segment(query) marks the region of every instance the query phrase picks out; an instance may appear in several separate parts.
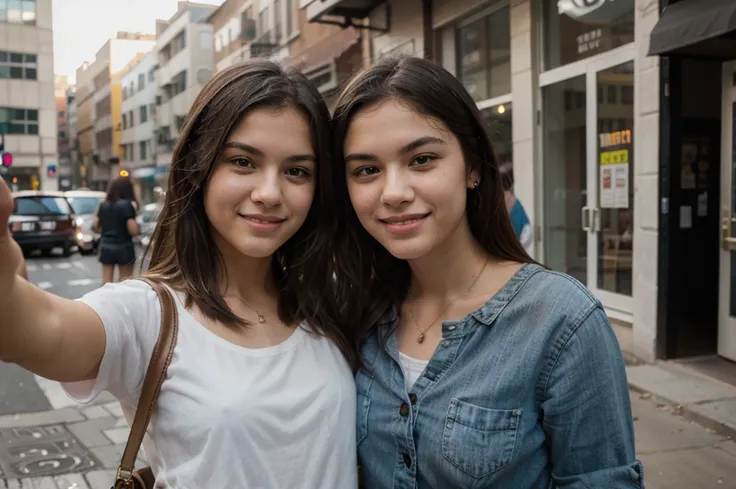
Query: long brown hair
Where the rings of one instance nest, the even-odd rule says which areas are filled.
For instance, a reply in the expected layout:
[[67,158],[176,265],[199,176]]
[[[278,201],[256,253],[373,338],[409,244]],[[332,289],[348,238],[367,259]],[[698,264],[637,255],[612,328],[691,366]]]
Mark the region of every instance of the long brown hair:
[[318,162],[315,196],[304,224],[272,257],[272,270],[279,293],[278,312],[280,319],[288,325],[307,320],[312,328],[334,341],[353,364],[355,356],[345,332],[338,322],[333,299],[330,293],[332,289],[331,257],[329,243],[336,230],[336,224],[328,215],[334,204],[330,156],[331,135],[328,110],[320,94],[300,72],[266,60],[251,60],[227,68],[215,74],[200,91],[188,114],[174,150],[165,202],[151,240],[152,246],[149,274],[162,277],[173,287],[186,293],[186,307],[195,304],[206,317],[234,328],[247,326],[247,322],[235,315],[223,298],[220,287],[226,272],[222,257],[211,236],[210,223],[205,212],[203,189],[215,167],[223,145],[231,131],[241,118],[254,109],[289,107],[299,110],[309,121],[313,145]]
[[399,307],[406,297],[410,286],[411,271],[407,262],[394,257],[362,227],[351,205],[347,190],[344,157],[344,142],[351,122],[360,112],[384,100],[395,99],[406,103],[425,116],[441,121],[459,139],[466,164],[479,174],[479,187],[467,191],[467,219],[474,238],[492,257],[524,263],[533,262],[520,243],[507,213],[497,159],[480,111],[461,83],[447,71],[430,61],[414,57],[386,58],[357,73],[348,81],[338,99],[333,117],[335,176],[335,188],[344,204],[339,210],[340,230],[336,244],[337,299],[346,305],[342,312],[347,323],[356,326],[355,337],[358,343],[392,307]]

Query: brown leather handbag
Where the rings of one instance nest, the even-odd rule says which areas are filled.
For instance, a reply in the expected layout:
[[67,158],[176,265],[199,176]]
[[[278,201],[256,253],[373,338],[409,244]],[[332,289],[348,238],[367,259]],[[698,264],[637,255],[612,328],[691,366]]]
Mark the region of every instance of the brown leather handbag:
[[144,281],[150,285],[158,296],[161,307],[161,326],[159,336],[150,360],[128,440],[119,466],[116,473],[116,478],[112,489],[154,489],[155,477],[150,467],[134,471],[134,465],[155,406],[158,395],[173,354],[178,332],[178,317],[175,301],[169,289],[156,280],[152,280],[144,277],[135,278]]

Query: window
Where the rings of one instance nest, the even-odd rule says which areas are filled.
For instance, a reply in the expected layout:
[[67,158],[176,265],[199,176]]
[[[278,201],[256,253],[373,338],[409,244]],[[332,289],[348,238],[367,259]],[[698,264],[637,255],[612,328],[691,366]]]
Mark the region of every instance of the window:
[[171,86],[171,98],[185,91],[187,87],[187,74],[186,69],[178,74],[172,79]]
[[150,82],[154,82],[155,80],[155,75],[157,67],[158,66],[155,66],[151,68],[148,73],[148,81]]
[[127,129],[128,128],[127,115],[128,114],[122,114],[122,121],[123,129]]
[[274,26],[274,30],[275,36],[277,40],[281,38],[282,28],[282,12],[283,12],[281,0],[274,0],[273,6],[274,8],[274,15],[275,19]]
[[4,22],[31,25],[36,25],[36,0],[0,0],[0,22]]
[[145,85],[145,74],[141,73],[138,78],[138,91],[140,91],[144,89]]
[[127,87],[123,87],[122,94],[122,100],[126,100],[127,98]]
[[38,196],[28,197],[16,198],[14,201],[14,207],[13,214],[18,215],[64,215],[71,214],[72,211],[66,199],[62,197]]
[[147,141],[140,141],[139,144],[139,148],[140,160],[142,161],[146,159],[147,159]]
[[[0,51],[0,79],[16,79],[37,80],[37,56],[34,54],[29,54],[9,52]],[[0,5],[2,4],[2,0],[0,0]]]
[[147,122],[148,116],[147,111],[147,107],[147,105],[140,106],[140,122],[141,124]]
[[511,93],[510,36],[510,12],[508,7],[504,7],[461,27],[457,31],[457,57],[458,67],[457,72],[463,84],[476,101],[483,100]]
[[543,35],[544,69],[552,69],[602,53],[634,41],[634,22],[635,0],[587,0],[583,2],[572,1],[542,0],[544,30]]
[[129,112],[128,118],[129,116],[129,127],[133,127],[134,125],[134,112],[135,111],[131,110]]
[[269,8],[267,7],[259,13],[259,23],[258,27],[259,35],[261,35],[268,31],[269,27],[268,16],[269,18]]
[[38,110],[34,109],[4,108],[0,108],[0,133],[21,135],[25,134],[30,135],[38,135]]
[[295,34],[298,30],[298,16],[299,6],[297,0],[286,0],[286,34],[287,38]]

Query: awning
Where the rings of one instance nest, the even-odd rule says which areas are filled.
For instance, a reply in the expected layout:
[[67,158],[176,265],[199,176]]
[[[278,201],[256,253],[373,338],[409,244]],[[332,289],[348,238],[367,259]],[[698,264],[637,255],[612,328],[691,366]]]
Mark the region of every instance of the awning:
[[659,20],[651,32],[649,55],[680,55],[726,59],[736,59],[736,0],[680,0],[678,3],[671,4],[664,9]]

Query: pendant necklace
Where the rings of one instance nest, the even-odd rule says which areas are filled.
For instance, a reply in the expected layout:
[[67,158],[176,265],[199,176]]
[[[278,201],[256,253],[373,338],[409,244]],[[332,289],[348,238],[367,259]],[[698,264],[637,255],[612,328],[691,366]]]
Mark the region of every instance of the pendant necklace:
[[452,305],[458,300],[466,296],[474,286],[477,282],[484,271],[488,263],[489,258],[487,258],[480,272],[472,283],[465,292],[461,295],[452,300],[432,322],[428,325],[426,329],[422,330],[420,327],[411,311],[408,311],[415,325],[420,333],[417,339],[417,343],[422,344],[425,339],[425,334],[435,323],[438,320],[442,317],[449,308]]
[[254,312],[255,312],[258,318],[258,322],[261,323],[265,323],[266,321],[265,317],[254,308],[252,307],[242,299],[238,297],[235,297],[236,299],[248,308]]

